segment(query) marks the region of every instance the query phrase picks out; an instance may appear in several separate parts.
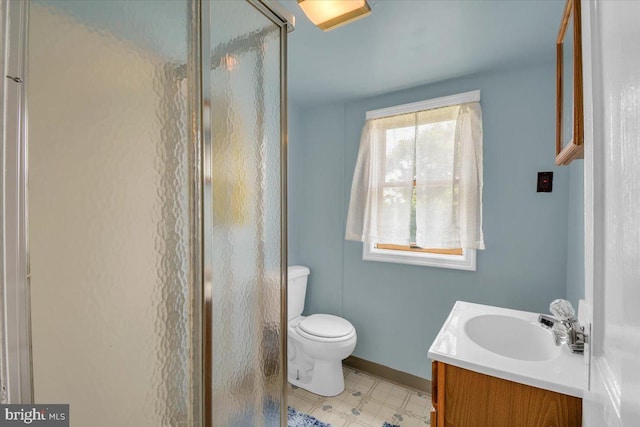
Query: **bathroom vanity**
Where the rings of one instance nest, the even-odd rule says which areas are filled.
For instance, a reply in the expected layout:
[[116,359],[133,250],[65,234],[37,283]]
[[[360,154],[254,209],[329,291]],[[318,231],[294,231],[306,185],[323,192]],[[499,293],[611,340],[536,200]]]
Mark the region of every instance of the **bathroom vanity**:
[[440,362],[434,361],[432,365],[432,398],[431,427],[449,426],[464,427],[514,427],[541,427],[545,426],[564,427],[581,427],[582,399],[564,394],[550,391],[494,377]]
[[431,427],[502,427],[548,427],[581,427],[582,395],[585,375],[584,366],[584,356],[572,353],[566,345],[556,346],[552,332],[539,325],[538,314],[458,301],[455,305],[427,354],[432,361],[432,400]]

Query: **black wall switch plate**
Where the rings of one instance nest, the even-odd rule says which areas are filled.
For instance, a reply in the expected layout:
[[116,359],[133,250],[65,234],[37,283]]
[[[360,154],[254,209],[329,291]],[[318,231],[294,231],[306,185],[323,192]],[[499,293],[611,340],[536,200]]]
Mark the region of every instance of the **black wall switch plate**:
[[552,192],[553,176],[553,172],[538,172],[537,187],[537,192]]

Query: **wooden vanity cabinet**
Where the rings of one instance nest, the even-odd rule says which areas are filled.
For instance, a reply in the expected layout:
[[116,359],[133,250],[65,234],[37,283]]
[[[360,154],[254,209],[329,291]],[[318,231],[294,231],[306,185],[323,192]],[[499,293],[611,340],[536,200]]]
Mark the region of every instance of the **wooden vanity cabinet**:
[[580,427],[582,423],[582,399],[498,378],[435,361],[432,364],[432,398],[431,427]]

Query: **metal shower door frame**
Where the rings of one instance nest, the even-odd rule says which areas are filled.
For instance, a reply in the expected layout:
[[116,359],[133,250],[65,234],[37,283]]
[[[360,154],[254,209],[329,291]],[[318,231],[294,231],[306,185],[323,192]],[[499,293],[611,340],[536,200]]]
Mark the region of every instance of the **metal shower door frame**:
[[[1,220],[0,287],[0,336],[2,344],[0,363],[0,399],[6,394],[11,403],[33,403],[33,386],[31,356],[29,285],[28,215],[27,198],[28,190],[26,78],[26,44],[29,1],[8,1],[0,3],[0,28],[2,32],[1,56],[5,65],[5,73],[22,81],[4,78],[0,88],[3,115],[2,130]],[[196,293],[196,298],[200,297],[201,345],[201,380],[195,395],[203,397],[195,410],[202,414],[202,426],[211,427],[213,422],[212,403],[213,380],[212,375],[212,266],[209,261],[212,251],[210,237],[213,229],[212,166],[209,78],[207,66],[211,64],[210,27],[209,21],[211,0],[193,0],[191,4],[191,54],[195,62],[188,73],[194,83],[191,96],[190,130],[196,165],[192,191],[194,208],[199,217],[195,218],[193,231],[196,245],[200,250],[195,255],[194,283],[199,283],[201,287]],[[283,427],[287,425],[286,382],[287,364],[287,153],[288,141],[287,118],[287,34],[294,29],[294,17],[276,0],[246,0],[280,28],[280,118],[281,264],[280,372],[282,376],[282,403],[280,407],[280,422]]]

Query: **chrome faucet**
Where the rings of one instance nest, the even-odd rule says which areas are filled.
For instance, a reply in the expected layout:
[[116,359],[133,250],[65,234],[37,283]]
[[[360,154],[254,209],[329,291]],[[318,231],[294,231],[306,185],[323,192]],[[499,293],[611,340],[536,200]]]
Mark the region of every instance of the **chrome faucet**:
[[584,344],[586,343],[587,337],[575,314],[575,310],[569,301],[561,299],[556,299],[550,305],[550,310],[553,315],[539,314],[538,321],[542,326],[552,330],[556,344],[558,346],[566,342],[572,353],[580,354],[584,354]]

